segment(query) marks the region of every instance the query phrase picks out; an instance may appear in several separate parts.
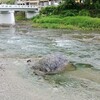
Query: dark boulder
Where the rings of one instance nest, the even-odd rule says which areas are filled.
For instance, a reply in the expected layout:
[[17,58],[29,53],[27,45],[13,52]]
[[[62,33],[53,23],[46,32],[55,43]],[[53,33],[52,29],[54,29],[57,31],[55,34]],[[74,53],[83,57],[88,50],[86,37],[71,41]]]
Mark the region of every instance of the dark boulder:
[[[62,72],[66,70],[75,70],[75,66],[69,62],[67,58],[64,54],[60,53],[56,53],[54,54],[50,54],[43,57],[37,61],[32,65],[31,66],[33,70],[34,68],[34,72],[39,75],[46,74],[54,74]],[[29,63],[31,63],[31,60],[26,61]]]

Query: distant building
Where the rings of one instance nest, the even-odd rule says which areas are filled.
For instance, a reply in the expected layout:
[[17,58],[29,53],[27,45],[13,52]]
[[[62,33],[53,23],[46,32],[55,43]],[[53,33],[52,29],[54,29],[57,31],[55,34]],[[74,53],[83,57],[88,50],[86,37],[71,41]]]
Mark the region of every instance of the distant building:
[[85,0],[75,0],[76,3],[84,3]]
[[45,6],[43,7],[47,6],[54,5],[56,6],[57,4],[58,6],[61,1],[62,0],[16,0],[15,3],[19,5],[33,5],[42,6],[40,7]]

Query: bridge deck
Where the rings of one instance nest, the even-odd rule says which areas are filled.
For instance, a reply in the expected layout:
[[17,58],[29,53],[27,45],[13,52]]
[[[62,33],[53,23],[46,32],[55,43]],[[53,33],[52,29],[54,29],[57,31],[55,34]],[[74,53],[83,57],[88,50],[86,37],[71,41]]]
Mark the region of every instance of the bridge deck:
[[7,11],[11,10],[18,11],[38,11],[38,6],[30,5],[8,5],[4,4],[6,5],[1,4],[0,7],[0,11]]

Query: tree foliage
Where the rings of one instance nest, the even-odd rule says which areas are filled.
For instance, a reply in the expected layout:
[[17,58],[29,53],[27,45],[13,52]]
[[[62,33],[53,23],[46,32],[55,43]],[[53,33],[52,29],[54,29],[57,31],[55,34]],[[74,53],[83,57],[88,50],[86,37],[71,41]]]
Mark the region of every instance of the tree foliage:
[[[83,3],[87,5],[94,4],[97,2],[100,4],[100,0],[84,0],[80,0],[80,3],[83,1]],[[65,3],[70,4],[74,4],[76,0],[63,0]]]
[[70,4],[74,4],[75,2],[75,0],[63,0],[66,2],[64,3]]
[[15,3],[15,0],[0,0],[0,4],[1,3],[13,4]]

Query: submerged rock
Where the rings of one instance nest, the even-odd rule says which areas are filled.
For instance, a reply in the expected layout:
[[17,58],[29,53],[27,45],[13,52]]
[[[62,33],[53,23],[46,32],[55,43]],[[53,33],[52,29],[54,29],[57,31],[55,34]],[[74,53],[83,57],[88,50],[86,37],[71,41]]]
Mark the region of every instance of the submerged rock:
[[74,65],[70,63],[64,54],[60,53],[56,53],[54,54],[50,54],[43,57],[37,61],[32,65],[31,65],[32,61],[30,60],[27,61],[31,66],[33,70],[34,70],[35,74],[41,75],[48,74],[54,74],[62,72],[66,70],[75,70],[76,69]]

